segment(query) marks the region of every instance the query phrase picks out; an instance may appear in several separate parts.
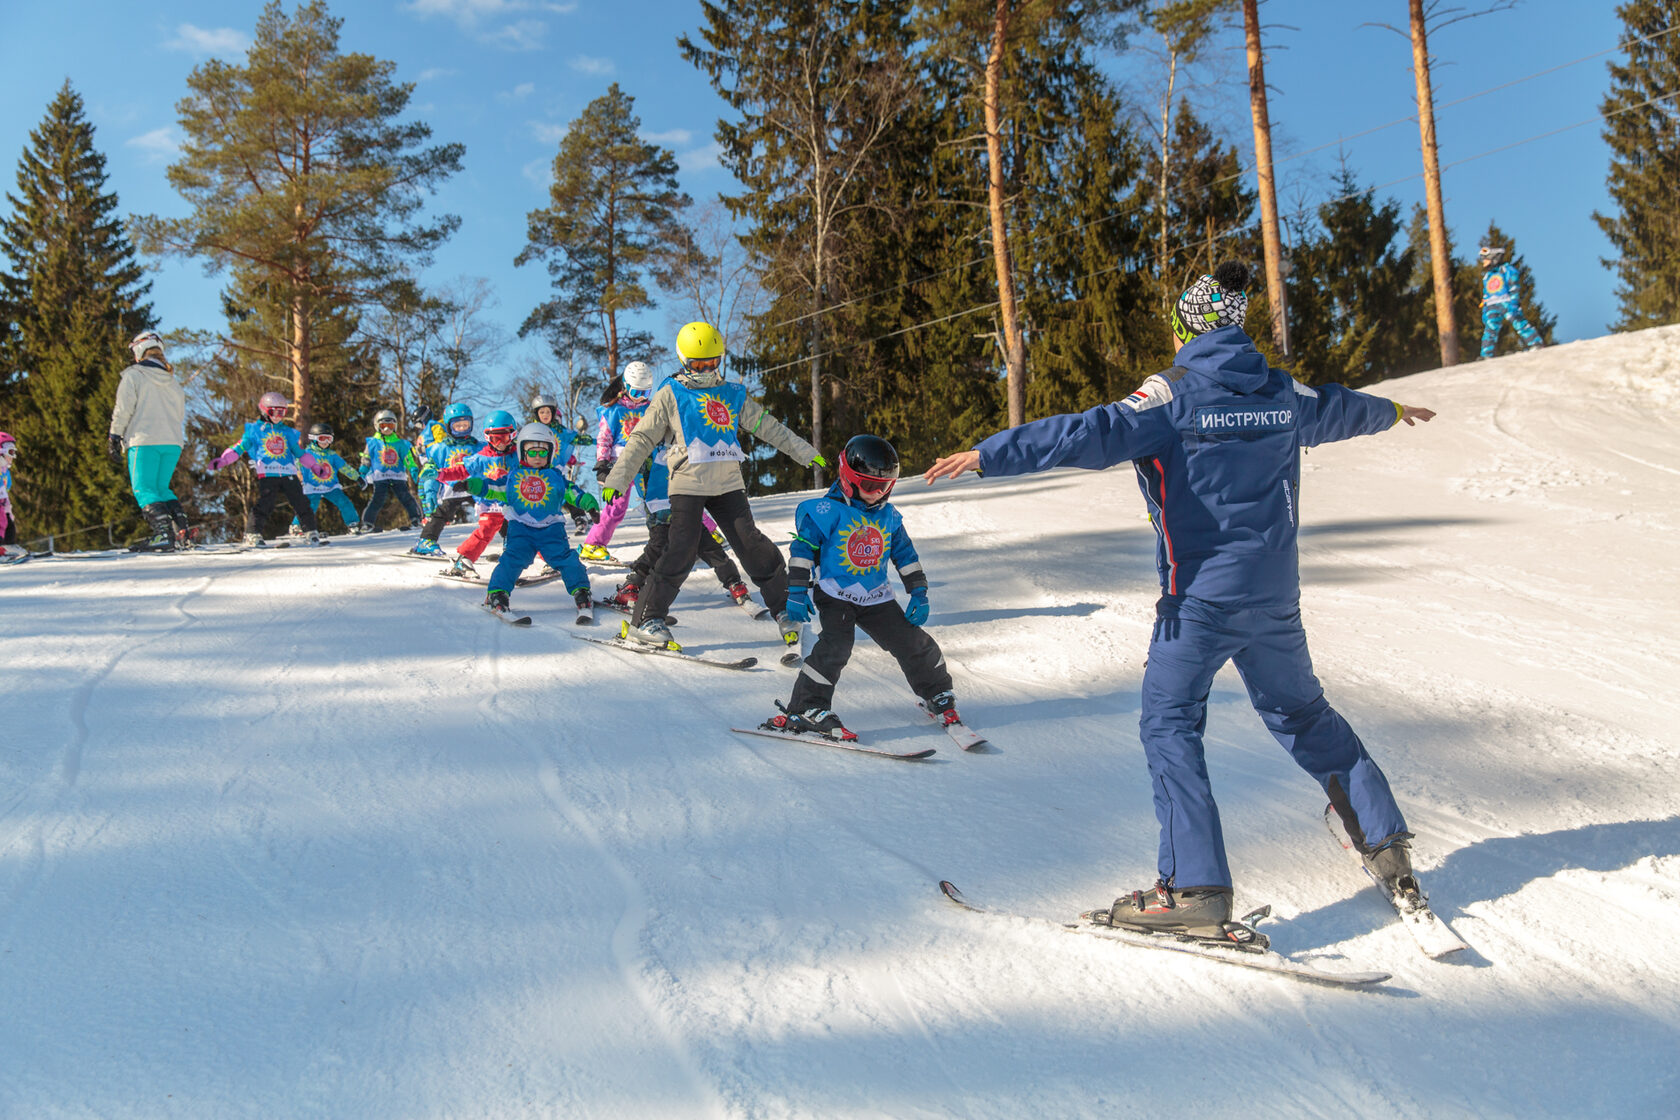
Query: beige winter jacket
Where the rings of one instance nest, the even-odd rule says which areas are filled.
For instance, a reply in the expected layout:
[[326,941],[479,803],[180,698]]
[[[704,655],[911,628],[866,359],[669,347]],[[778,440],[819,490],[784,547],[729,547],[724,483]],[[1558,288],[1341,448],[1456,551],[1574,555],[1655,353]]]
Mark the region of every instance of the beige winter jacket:
[[[661,444],[667,445],[667,463],[670,473],[669,494],[716,496],[745,488],[739,462],[731,460],[691,463],[688,456],[689,439],[682,429],[675,395],[670,384],[660,386],[603,485],[626,493],[640,468]],[[817,455],[817,450],[763,410],[756,400],[746,396],[736,430],[760,438],[807,467]]]
[[185,378],[148,360],[128,367],[121,374],[109,431],[122,437],[128,447],[151,445],[184,445],[184,424],[186,408]]

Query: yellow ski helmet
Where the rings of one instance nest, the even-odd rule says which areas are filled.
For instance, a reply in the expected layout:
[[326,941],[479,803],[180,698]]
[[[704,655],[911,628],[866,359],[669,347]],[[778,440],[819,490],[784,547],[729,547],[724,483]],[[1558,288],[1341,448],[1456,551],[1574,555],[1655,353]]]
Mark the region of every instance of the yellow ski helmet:
[[676,348],[680,363],[686,373],[710,384],[716,384],[722,380],[721,367],[725,352],[725,344],[722,334],[711,324],[697,321],[686,324],[677,334]]

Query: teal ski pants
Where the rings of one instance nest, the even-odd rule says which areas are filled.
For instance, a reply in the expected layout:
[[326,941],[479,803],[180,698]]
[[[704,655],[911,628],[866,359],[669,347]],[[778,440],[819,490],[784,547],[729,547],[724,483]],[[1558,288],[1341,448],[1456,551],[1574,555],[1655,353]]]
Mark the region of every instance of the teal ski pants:
[[151,505],[177,499],[171,488],[171,480],[183,448],[179,445],[158,445],[131,446],[127,451],[127,462],[131,485],[138,505],[143,509]]

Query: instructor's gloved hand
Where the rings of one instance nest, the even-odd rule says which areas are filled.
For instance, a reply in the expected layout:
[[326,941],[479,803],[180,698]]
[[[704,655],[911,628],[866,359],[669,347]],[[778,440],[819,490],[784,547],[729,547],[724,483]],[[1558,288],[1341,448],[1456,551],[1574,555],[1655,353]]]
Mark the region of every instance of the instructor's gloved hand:
[[785,609],[785,613],[788,620],[797,623],[804,623],[810,620],[811,606],[808,587],[789,588]]
[[820,453],[812,457],[810,465],[823,469],[827,469],[829,465],[826,459]]
[[610,504],[619,496],[619,492],[610,487],[603,486],[601,490],[601,500],[602,504]]
[[114,463],[121,465],[124,459],[124,446],[122,436],[111,432],[108,436],[108,455]]
[[929,616],[930,608],[928,594],[925,587],[919,587],[910,594],[910,600],[904,611],[906,620],[913,625],[920,626],[926,622]]

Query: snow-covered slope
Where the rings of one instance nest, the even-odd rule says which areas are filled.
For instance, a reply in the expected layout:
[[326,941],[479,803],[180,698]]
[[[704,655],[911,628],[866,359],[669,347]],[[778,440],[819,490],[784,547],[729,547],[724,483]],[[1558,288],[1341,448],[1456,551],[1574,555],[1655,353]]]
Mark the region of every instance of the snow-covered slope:
[[[1388,969],[1395,979],[1374,991],[1338,991],[956,910],[934,888],[949,877],[980,902],[1063,916],[1150,881],[1156,832],[1135,722],[1153,597],[1152,536],[1129,471],[901,486],[900,503],[932,578],[933,621],[968,717],[1001,749],[985,756],[958,752],[915,710],[892,662],[863,641],[835,706],[871,742],[941,748],[929,764],[904,764],[729,734],[729,724],[764,719],[793,679],[773,662],[773,633],[727,605],[702,569],[676,603],[679,638],[714,650],[758,654],[770,668],[733,675],[574,642],[558,584],[515,593],[537,625],[514,631],[475,610],[476,592],[395,555],[409,537],[340,541],[328,550],[25,563],[0,577],[0,1116],[766,1117],[1283,1116],[1673,1116],[1680,1112],[1680,442],[1680,329],[1665,328],[1417,376],[1375,390],[1440,411],[1435,424],[1314,450],[1304,464],[1304,607],[1320,677],[1388,773],[1417,834],[1417,861],[1438,909],[1473,946],[1448,963],[1423,958],[1322,830],[1322,795],[1265,734],[1233,673],[1216,681],[1207,739],[1242,905],[1275,904],[1274,945],[1328,967]],[[759,502],[765,528],[784,540],[795,498]]]

